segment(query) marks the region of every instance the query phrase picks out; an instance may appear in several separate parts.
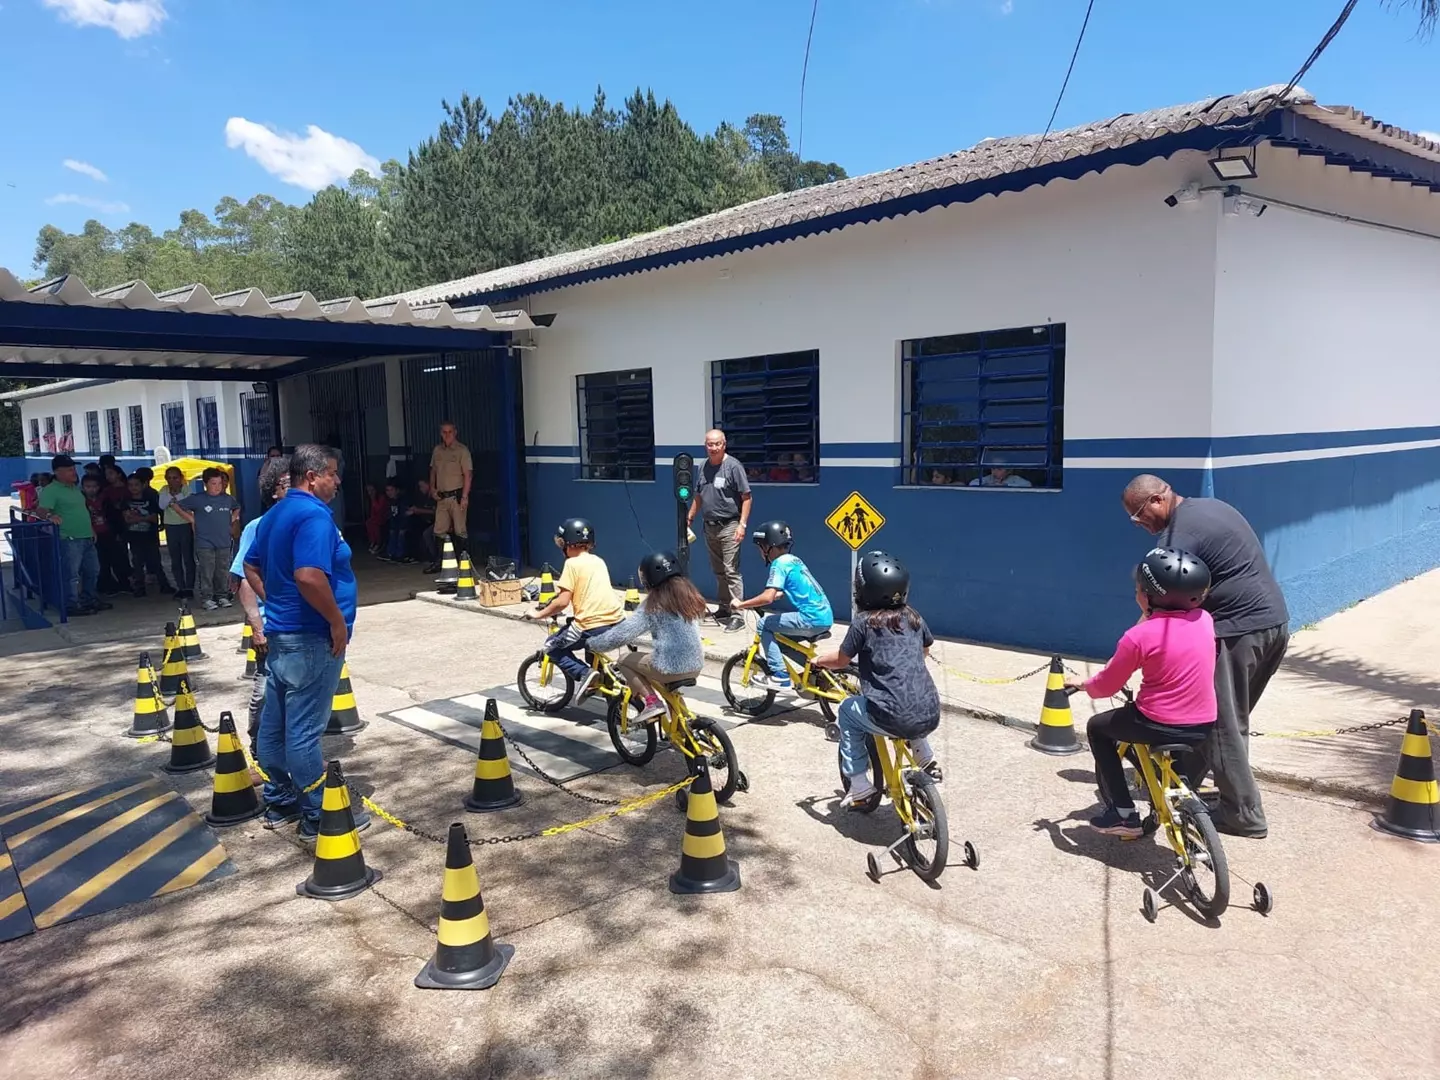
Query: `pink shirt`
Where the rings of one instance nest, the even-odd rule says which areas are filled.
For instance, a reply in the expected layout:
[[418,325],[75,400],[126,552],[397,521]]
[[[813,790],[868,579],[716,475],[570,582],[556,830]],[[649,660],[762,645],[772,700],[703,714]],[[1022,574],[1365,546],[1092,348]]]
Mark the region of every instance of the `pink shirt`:
[[1106,666],[1083,685],[1087,693],[1094,698],[1114,696],[1137,668],[1143,675],[1135,706],[1153,722],[1180,726],[1215,722],[1218,711],[1214,684],[1217,650],[1212,616],[1201,608],[1188,611],[1155,611],[1125,632]]

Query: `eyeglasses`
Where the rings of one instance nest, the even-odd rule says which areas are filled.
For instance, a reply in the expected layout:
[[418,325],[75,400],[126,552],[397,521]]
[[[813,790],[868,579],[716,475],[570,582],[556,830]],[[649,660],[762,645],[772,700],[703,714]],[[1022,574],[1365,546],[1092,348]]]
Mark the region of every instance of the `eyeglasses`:
[[1170,489],[1168,487],[1162,491],[1155,493],[1145,498],[1140,507],[1133,513],[1129,514],[1129,520],[1133,523],[1139,524],[1141,518],[1152,502],[1161,498],[1169,493]]

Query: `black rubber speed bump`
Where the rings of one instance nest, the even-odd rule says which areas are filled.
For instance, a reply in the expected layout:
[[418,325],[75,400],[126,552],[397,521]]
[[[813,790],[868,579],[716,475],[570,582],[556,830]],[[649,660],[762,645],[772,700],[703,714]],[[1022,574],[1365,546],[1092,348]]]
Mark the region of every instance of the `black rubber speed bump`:
[[160,767],[169,773],[182,773],[198,770],[215,763],[216,757],[211,753],[207,736],[200,719],[195,698],[190,688],[188,676],[182,675],[178,692],[174,704],[174,722],[171,737],[171,753],[169,762]]
[[1062,659],[1057,656],[1052,658],[1049,670],[1038,729],[1029,746],[1044,753],[1057,756],[1077,753],[1085,748],[1077,738],[1068,697],[1064,689],[1064,667]]
[[1384,831],[1411,839],[1428,842],[1440,842],[1440,789],[1437,785],[1427,723],[1423,710],[1413,709],[1410,714],[1402,744],[1401,754],[1385,813],[1376,819],[1375,825]]
[[358,732],[366,726],[366,722],[360,718],[348,670],[348,661],[342,663],[342,669],[335,693],[332,698],[332,711],[326,727],[323,732],[324,735],[343,735]]
[[170,729],[172,725],[166,708],[159,696],[158,688],[153,680],[153,669],[148,652],[142,652],[137,667],[137,678],[132,721],[132,727],[125,733],[128,737],[137,738],[160,734]]
[[494,698],[489,698],[486,703],[472,792],[464,801],[465,808],[472,812],[486,812],[500,810],[518,805],[523,800],[516,789],[508,758],[505,738],[499,723],[498,705]]
[[333,901],[342,900],[358,895],[382,877],[381,870],[366,865],[353,815],[348,791],[339,760],[331,760],[328,766],[322,798],[322,807],[312,873],[295,887],[298,895]]
[[707,764],[703,760],[698,763],[698,771],[689,791],[680,867],[668,880],[671,892],[682,894],[700,894],[732,892],[741,888],[739,865],[728,858]]
[[514,946],[493,941],[473,859],[463,825],[452,822],[447,837],[447,852],[436,948],[432,958],[414,979],[414,985],[419,988],[480,990],[492,987],[499,981],[514,953]]
[[222,827],[239,824],[259,816],[264,810],[250,775],[231,712],[224,711],[220,714],[211,808],[204,819],[209,825]]
[[198,630],[193,616],[187,605],[180,608],[179,629],[183,656],[187,662],[206,658],[199,641]]

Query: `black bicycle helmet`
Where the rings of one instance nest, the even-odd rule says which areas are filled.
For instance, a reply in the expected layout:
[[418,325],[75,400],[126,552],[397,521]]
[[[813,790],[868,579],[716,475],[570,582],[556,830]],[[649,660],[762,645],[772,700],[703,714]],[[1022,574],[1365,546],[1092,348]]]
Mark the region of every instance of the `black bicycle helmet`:
[[768,547],[776,547],[788,550],[793,543],[793,537],[789,525],[779,519],[763,522],[751,535],[754,542],[763,548]]
[[651,552],[641,560],[638,569],[640,580],[647,590],[655,588],[666,581],[684,574],[677,556],[671,551]]
[[1136,583],[1150,599],[1150,606],[1154,609],[1184,611],[1200,607],[1211,584],[1211,573],[1206,564],[1190,552],[1175,548],[1155,548],[1148,552],[1135,569]]
[[556,532],[555,537],[556,545],[562,549],[568,546],[595,542],[595,532],[588,520],[580,518],[570,518],[561,523]]
[[907,604],[910,581],[909,572],[899,560],[884,551],[876,550],[863,554],[858,561],[855,576],[856,602],[859,609],[866,610],[901,608]]

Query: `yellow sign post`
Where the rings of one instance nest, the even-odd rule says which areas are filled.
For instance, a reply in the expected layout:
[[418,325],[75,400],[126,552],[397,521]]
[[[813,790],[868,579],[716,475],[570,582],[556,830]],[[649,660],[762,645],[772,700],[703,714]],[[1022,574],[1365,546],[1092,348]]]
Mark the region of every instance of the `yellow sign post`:
[[851,549],[851,620],[855,614],[855,574],[858,564],[858,552],[885,523],[885,518],[857,491],[846,497],[825,520],[826,525]]

